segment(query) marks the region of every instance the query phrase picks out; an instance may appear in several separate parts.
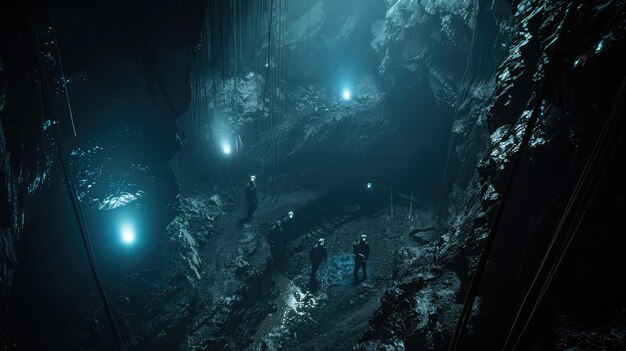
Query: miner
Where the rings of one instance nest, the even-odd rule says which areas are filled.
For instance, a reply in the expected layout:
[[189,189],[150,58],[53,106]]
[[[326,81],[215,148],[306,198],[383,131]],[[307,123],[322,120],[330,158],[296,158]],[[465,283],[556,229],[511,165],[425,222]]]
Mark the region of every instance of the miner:
[[327,252],[324,246],[324,238],[319,238],[318,243],[313,246],[310,252],[310,257],[312,265],[311,277],[311,281],[314,281],[316,278],[316,273],[318,269],[322,262],[327,260]]
[[367,237],[364,233],[358,241],[354,243],[353,248],[354,258],[355,262],[354,269],[354,279],[358,281],[358,271],[362,266],[363,272],[363,279],[366,279],[367,277],[366,263],[368,259],[370,251],[370,247],[367,241]]
[[247,218],[249,219],[253,218],[254,211],[258,208],[257,188],[256,185],[256,176],[252,175],[249,181],[246,186],[245,191],[245,197],[248,204]]
[[278,220],[277,224],[280,228],[280,231],[283,232],[291,233],[295,232],[295,222],[294,213],[293,211],[289,211],[285,217],[279,221]]

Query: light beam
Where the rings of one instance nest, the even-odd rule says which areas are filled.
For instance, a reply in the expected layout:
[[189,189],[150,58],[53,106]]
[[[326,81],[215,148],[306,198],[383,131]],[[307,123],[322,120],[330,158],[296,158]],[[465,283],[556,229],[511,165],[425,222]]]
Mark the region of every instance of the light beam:
[[230,146],[228,144],[224,144],[222,147],[222,149],[224,153],[224,154],[229,155],[231,152],[232,151]]
[[351,94],[350,90],[346,88],[346,89],[343,90],[342,95],[343,100],[350,100],[351,96]]
[[121,230],[121,238],[122,242],[128,245],[132,244],[135,240],[135,233],[132,227],[128,226],[129,225],[124,225]]

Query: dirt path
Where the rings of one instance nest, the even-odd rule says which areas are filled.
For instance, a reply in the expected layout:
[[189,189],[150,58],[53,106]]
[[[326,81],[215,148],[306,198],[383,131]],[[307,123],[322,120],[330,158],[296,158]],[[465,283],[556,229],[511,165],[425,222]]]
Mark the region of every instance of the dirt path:
[[[407,220],[407,209],[398,208],[395,220],[383,214],[373,217],[363,217],[347,223],[334,230],[326,239],[329,256],[328,261],[322,265],[318,274],[318,284],[311,286],[309,282],[310,264],[308,258],[308,249],[301,253],[297,259],[289,261],[296,266],[297,274],[287,274],[286,281],[281,282],[285,289],[276,301],[278,308],[277,312],[264,321],[262,330],[255,335],[255,344],[248,350],[350,350],[355,345],[368,325],[368,319],[378,306],[385,290],[391,286],[394,254],[398,247],[417,244],[408,236],[408,229],[412,226],[420,226],[419,218],[411,222]],[[368,279],[364,281],[354,282],[352,273],[353,267],[352,244],[362,234],[367,234],[371,247],[371,255],[368,264]],[[294,267],[290,267],[289,271],[294,271]]]
[[[237,208],[222,213],[215,222],[215,236],[200,250],[203,263],[202,278],[204,282],[201,292],[211,296],[215,304],[244,289],[245,282],[236,278],[238,260],[249,260],[242,248],[252,242],[262,241],[266,247],[270,242],[265,238],[269,227],[273,222],[285,217],[288,211],[295,210],[297,226],[299,211],[304,211],[301,218],[306,228],[287,234],[288,242],[275,244],[287,244],[281,254],[288,253],[289,257],[281,257],[281,264],[274,267],[271,279],[279,290],[278,297],[274,300],[275,308],[273,313],[266,315],[255,314],[256,321],[245,321],[254,334],[253,341],[246,350],[349,350],[353,348],[368,326],[368,319],[378,307],[385,290],[391,286],[395,252],[398,248],[417,244],[409,235],[409,227],[421,226],[419,217],[411,222],[407,220],[408,208],[396,207],[394,220],[382,212],[372,216],[362,216],[349,205],[332,209],[326,207],[334,201],[322,200],[312,210],[309,203],[318,203],[326,194],[318,189],[282,193],[278,201],[262,200],[253,220],[244,222],[247,206],[243,200]],[[355,282],[353,278],[353,264],[352,246],[361,234],[366,234],[371,247],[371,254],[368,263],[368,280]],[[311,285],[309,279],[310,272],[309,249],[319,236],[325,236],[329,260],[321,265],[316,284]],[[320,209],[328,212],[319,216]],[[251,305],[243,308],[258,308]],[[307,211],[315,213],[312,217]]]

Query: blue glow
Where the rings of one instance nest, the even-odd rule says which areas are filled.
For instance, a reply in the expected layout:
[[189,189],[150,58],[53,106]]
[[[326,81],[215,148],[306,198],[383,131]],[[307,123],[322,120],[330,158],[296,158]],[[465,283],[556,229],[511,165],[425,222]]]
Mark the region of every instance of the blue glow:
[[230,145],[226,144],[225,143],[222,147],[222,152],[223,150],[224,154],[229,155],[231,152],[232,151]]
[[372,183],[370,182],[368,182],[366,186],[368,188],[366,189],[371,189],[372,187]]
[[[337,254],[333,254],[329,253],[327,262],[321,266],[318,272],[318,279],[324,283],[334,286],[351,286],[353,282],[354,255],[350,252],[344,251]],[[368,262],[367,267],[368,277],[376,277],[377,268],[376,265]],[[332,251],[332,244],[329,242],[330,248]],[[359,273],[359,277],[362,277],[362,273]]]
[[121,231],[121,239],[123,243],[128,245],[132,244],[135,240],[136,237],[134,229],[130,226],[126,224],[122,226]]
[[351,96],[351,93],[349,89],[347,88],[345,88],[342,93],[342,96],[343,100],[350,100]]

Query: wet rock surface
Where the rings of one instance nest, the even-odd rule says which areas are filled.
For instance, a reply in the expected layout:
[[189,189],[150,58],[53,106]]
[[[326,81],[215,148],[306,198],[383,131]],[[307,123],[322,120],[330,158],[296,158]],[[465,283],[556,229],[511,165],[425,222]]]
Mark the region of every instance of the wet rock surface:
[[[209,174],[257,173],[263,194],[256,219],[246,224],[241,193],[223,184],[198,187],[180,193],[174,174],[166,165],[184,141],[175,121],[189,106],[190,48],[196,44],[200,1],[191,6],[163,7],[121,19],[129,29],[140,23],[139,40],[111,56],[124,68],[114,72],[96,70],[110,52],[99,42],[75,57],[74,75],[67,81],[76,97],[91,102],[76,109],[100,122],[71,142],[71,167],[76,172],[80,198],[94,224],[97,255],[108,258],[103,270],[125,339],[135,349],[226,350],[392,350],[447,349],[467,288],[518,156],[522,162],[516,184],[478,297],[466,337],[468,349],[500,349],[574,186],[613,105],[620,107],[618,88],[623,74],[625,23],[622,4],[615,1],[575,4],[563,1],[372,1],[350,4],[327,0],[290,4],[286,40],[289,84],[274,76],[280,62],[261,63],[194,86],[211,112],[216,129],[231,141],[240,136],[245,146],[236,162],[225,161],[220,170],[211,162]],[[598,350],[623,348],[624,320],[622,281],[602,272],[623,272],[623,241],[613,233],[623,231],[624,202],[623,171],[611,167],[609,181],[600,184],[591,222],[582,222],[580,238],[547,295],[521,349]],[[22,285],[34,290],[49,288],[56,304],[42,319],[35,311],[23,319],[46,325],[82,325],[42,336],[42,345],[113,347],[108,328],[82,257],[58,257],[46,247],[80,249],[77,240],[47,235],[49,229],[68,225],[58,214],[72,210],[56,204],[68,202],[57,173],[53,189],[36,198],[51,197],[33,212],[41,224],[32,226],[25,257],[32,266],[26,273],[66,265],[70,271],[44,277],[42,285]],[[0,240],[2,301],[16,266],[16,243],[27,217],[24,203],[50,174],[49,152],[32,151],[21,145],[51,146],[44,131],[54,124],[41,123],[39,111],[18,124],[15,106],[10,119],[5,118],[3,67],[0,60],[0,150],[3,194],[10,200],[4,208]],[[153,244],[122,251],[108,243],[126,210],[143,218],[140,235]],[[410,213],[405,200],[390,214],[387,190],[391,185],[446,199]],[[367,280],[352,282],[352,245],[360,234],[367,234],[372,248]],[[314,285],[309,280],[309,248],[324,236],[329,254]],[[380,194],[369,208],[355,192],[371,180]],[[22,105],[37,105],[39,89],[20,87],[12,95],[24,95]],[[519,144],[537,105],[538,122],[526,150]],[[35,293],[23,296],[23,305],[50,306],[51,302]],[[178,40],[160,41],[162,28],[177,28]],[[46,58],[52,49],[50,29],[41,32]],[[36,81],[29,67],[11,76]],[[55,76],[53,100],[63,102],[59,81]],[[207,125],[193,131],[194,141],[210,131]],[[107,26],[113,38],[126,37],[125,32]],[[74,21],[66,30],[74,31],[90,18]],[[295,210],[295,221],[284,219],[288,210]],[[344,57],[341,63],[317,57]],[[118,13],[126,13],[126,4],[119,4]],[[270,113],[267,103],[281,108]],[[349,87],[350,99],[341,97]]]
[[[565,14],[569,11],[584,11],[584,5],[574,10],[561,2],[543,3],[519,3],[514,12],[515,32],[508,55],[498,70],[498,80],[481,99],[474,99],[472,105],[481,107],[460,120],[459,126],[477,121],[482,128],[469,130],[465,126],[452,131],[465,136],[454,150],[459,163],[446,220],[441,237],[432,247],[430,252],[420,252],[421,256],[429,258],[418,264],[419,272],[428,271],[428,279],[419,280],[421,288],[406,293],[399,282],[385,294],[380,307],[370,318],[371,327],[364,335],[365,342],[358,348],[367,350],[388,349],[445,349],[454,329],[456,316],[472,271],[475,269],[478,255],[510,173],[511,165],[519,148],[522,133],[531,113],[530,108],[536,102],[540,81],[550,63],[545,53],[549,51],[547,44],[556,39],[556,33],[561,30]],[[530,278],[517,277],[517,282],[512,282],[511,265],[518,268],[519,262],[511,263],[511,257],[505,259],[521,242],[504,244],[506,249],[498,248],[492,259],[498,264],[487,271],[488,280],[497,284],[487,282],[479,293],[480,303],[474,305],[474,321],[470,323],[469,346],[479,349],[498,348],[508,331],[504,320],[511,323],[516,310],[499,299],[502,289],[526,289]],[[578,137],[552,132],[559,130],[581,131],[575,122],[555,104],[564,103],[562,99],[549,94],[547,104],[552,104],[551,108],[541,107],[538,125],[529,143],[529,154],[522,157],[530,164],[521,177],[531,179],[541,172],[563,164],[563,170],[568,168],[563,158],[564,148],[575,147]],[[605,347],[595,341],[594,331],[575,341],[565,331],[574,324],[560,321],[555,324],[566,323],[567,327],[556,327],[562,337],[560,344],[552,344],[554,325],[545,320],[554,320],[554,310],[545,304],[542,316],[543,324],[526,332],[545,341],[543,348],[576,349],[574,344],[579,343],[581,348],[601,349]],[[406,296],[414,299],[428,293],[430,286],[437,286],[455,296],[448,304],[444,297],[436,312],[426,318],[423,312],[426,305],[411,304]],[[537,227],[521,229],[520,223],[527,223],[520,215],[525,212],[523,205],[517,205],[505,220],[510,224],[498,240],[516,240],[513,235],[538,231]],[[550,200],[554,193],[547,189],[533,191],[530,199],[517,194],[516,200],[531,207],[548,203],[548,210],[552,210]],[[582,61],[573,58],[565,64],[560,56],[555,64],[558,74],[573,74]],[[561,184],[568,176],[554,174],[550,179],[542,178],[542,185]],[[597,45],[590,44],[580,57],[590,58]],[[451,270],[460,284],[445,285]],[[607,330],[613,330],[614,323],[595,320]],[[531,259],[515,256],[525,265],[537,266]],[[537,184],[526,183],[525,178],[519,188],[534,189]],[[488,145],[485,153],[471,154],[481,149],[480,143]],[[421,277],[417,271],[406,270],[409,277]],[[492,337],[497,329],[504,337]],[[418,256],[417,251],[403,257]],[[580,21],[587,20],[569,13]],[[621,32],[621,26],[617,25],[615,31]],[[568,128],[561,124],[573,122]],[[526,347],[534,342],[527,340]],[[537,87],[529,91],[528,86]],[[473,172],[476,166],[479,174]],[[549,232],[541,232],[548,237]],[[416,236],[418,242],[423,238]]]
[[[304,161],[317,163],[338,173],[371,175],[368,164],[376,164],[374,172],[397,173],[387,164],[406,164],[412,161],[388,156],[402,149],[407,155],[422,154],[412,140],[423,140],[414,130],[434,130],[421,117],[453,116],[450,129],[457,140],[450,145],[452,163],[449,207],[440,229],[432,233],[433,217],[414,229],[399,216],[392,221],[379,213],[370,218],[361,216],[354,203],[345,202],[332,207],[323,198],[329,194],[313,194],[306,206],[296,199],[297,226],[272,232],[285,213],[265,213],[269,221],[258,229],[267,235],[278,274],[272,273],[279,289],[272,324],[263,318],[273,307],[268,305],[238,304],[237,298],[226,297],[206,304],[217,326],[229,326],[242,315],[252,322],[233,331],[205,325],[191,317],[199,326],[198,333],[188,333],[187,345],[207,345],[214,348],[293,349],[445,349],[449,342],[465,293],[515,159],[520,152],[520,141],[551,65],[557,63],[555,76],[576,79],[576,74],[589,74],[601,65],[601,53],[611,50],[610,41],[587,42],[577,53],[569,52],[555,60],[550,56],[568,13],[578,16],[577,28],[587,27],[588,13],[609,19],[608,10],[588,6],[575,9],[564,2],[520,2],[512,11],[512,22],[503,21],[508,9],[490,6],[484,17],[474,19],[474,2],[456,6],[443,2],[389,1],[383,23],[379,23],[372,44],[379,57],[376,70],[355,81],[352,101],[341,100],[338,90],[320,84],[294,86],[288,94],[277,93],[277,100],[291,107],[250,149],[249,161],[264,167],[276,161],[267,150],[280,133],[283,172],[319,178],[319,172],[306,173]],[[583,127],[584,117],[596,113],[570,105],[559,84],[555,84],[540,107],[538,125],[523,156],[522,187],[531,190],[510,213],[504,232],[505,245],[497,249],[491,262],[500,262],[488,271],[490,282],[479,293],[467,341],[476,349],[496,349],[503,341],[519,300],[536,267],[536,259],[550,234],[548,223],[531,238],[526,235],[533,232],[529,218],[537,219],[555,196],[554,190],[569,174],[572,151],[592,142],[578,142],[594,134],[594,127]],[[368,281],[352,286],[350,243],[363,231],[368,233],[373,250]],[[247,83],[239,80],[242,124],[232,128],[232,116],[228,122],[232,130],[256,130],[255,117],[270,118],[254,107],[258,101],[249,94],[260,95],[258,73]],[[318,273],[318,286],[308,285],[308,250],[320,236],[327,238],[329,259]],[[473,50],[494,53],[486,68],[478,65],[463,73],[463,66],[439,59]],[[249,271],[248,251],[238,249],[229,256],[218,256],[231,263],[224,268],[244,281]],[[487,41],[492,47],[469,47],[473,32],[488,25],[498,27],[495,33],[512,42],[504,49],[492,50],[499,40],[478,36],[477,42]],[[411,107],[422,114],[388,112],[389,104],[417,93],[425,102]],[[609,106],[601,93],[575,92],[587,96],[588,106]],[[595,333],[590,331],[585,342],[562,334],[566,346],[594,344]],[[300,184],[282,181],[284,202]],[[200,266],[189,265],[186,275],[202,277]],[[187,246],[184,263],[195,262],[194,249]],[[503,290],[512,291],[510,301],[500,304],[499,296]],[[315,8],[321,15],[312,22],[323,29],[323,8]],[[530,258],[520,257],[528,244]],[[461,78],[467,73],[476,76],[468,82]],[[224,251],[237,242],[224,241]],[[388,252],[376,254],[375,248],[384,248]],[[598,28],[598,40],[607,36]],[[231,282],[230,275],[215,277]],[[344,38],[350,38],[350,28],[346,28]],[[566,323],[547,316],[555,324]],[[259,324],[262,333],[252,334]],[[545,335],[535,329],[530,335]],[[346,20],[348,27],[359,21]],[[226,332],[227,338],[212,337]],[[552,213],[559,213],[559,201]],[[198,256],[204,265],[209,259]],[[551,325],[544,333],[554,333]],[[219,264],[211,267],[220,272]]]
[[460,289],[461,281],[455,272],[446,267],[446,257],[441,257],[440,246],[444,240],[439,238],[417,246],[413,245],[399,248],[395,253],[392,286],[386,290],[380,302],[381,306],[370,316],[369,325],[361,339],[361,343],[355,350],[400,349],[446,349],[449,334],[454,330],[461,305],[457,299]]
[[[52,161],[49,154],[43,151],[49,141],[50,135],[38,114],[33,114],[33,109],[27,109],[28,113],[22,113],[21,108],[32,105],[38,95],[28,88],[34,88],[35,81],[31,81],[16,85],[16,80],[33,79],[32,72],[8,70],[6,64],[14,64],[15,58],[0,53],[0,317],[0,347],[9,349],[16,348],[15,330],[17,329],[15,318],[12,314],[9,298],[16,279],[16,272],[19,262],[18,251],[19,243],[23,236],[29,216],[28,203],[32,201],[33,195],[43,187],[50,175]],[[12,48],[19,54],[23,47]],[[6,40],[4,34],[0,41]],[[15,33],[6,33],[10,37]]]
[[[13,190],[11,168],[6,161],[7,155],[4,126],[0,123],[0,157],[2,160],[2,180],[0,183],[0,195],[10,201],[6,203],[2,201],[2,227],[0,230],[0,284],[2,287],[0,294],[0,301],[4,301],[6,295],[12,284],[13,272],[13,267],[17,264],[16,251],[17,229],[10,219],[10,214],[15,210],[7,208],[7,204],[17,204]],[[0,59],[0,115],[4,108],[6,92],[6,80],[4,75],[5,71],[1,58]],[[11,337],[8,330],[10,322],[3,318],[0,325],[0,339],[7,340],[3,342],[3,346],[10,345],[10,341]],[[4,315],[5,306],[1,306],[2,314]]]
[[[415,245],[409,235],[411,226],[428,224],[433,219],[430,212],[413,212],[413,219],[408,220],[408,207],[396,207],[393,220],[390,215],[379,211],[371,215],[363,215],[358,207],[329,208],[316,205],[325,201],[321,198],[296,211],[299,215],[295,232],[278,244],[281,250],[275,253],[276,267],[286,281],[283,293],[276,302],[280,306],[272,326],[266,326],[265,335],[258,335],[259,340],[255,340],[254,350],[301,349],[305,350],[326,349],[350,349],[358,343],[362,332],[366,328],[368,316],[376,310],[387,289],[392,283],[396,246]],[[361,272],[356,282],[353,277],[354,258],[351,247],[361,234],[366,234],[371,248],[370,258],[367,264],[368,277],[364,280]],[[325,245],[328,252],[328,259],[317,272],[317,279],[311,283],[309,250],[321,236],[325,239]]]
[[[118,314],[122,316],[132,346],[137,349],[167,348],[185,350],[208,349],[239,350],[251,342],[250,337],[271,308],[269,303],[273,285],[269,276],[272,262],[268,241],[255,227],[239,223],[241,211],[230,213],[224,209],[218,193],[195,192],[181,194],[175,218],[166,229],[167,235],[161,255],[151,266],[129,275],[115,289],[113,295],[117,297]],[[146,310],[135,310],[143,306],[152,306]]]
[[[2,254],[2,270],[5,258],[22,257],[24,262],[17,263],[13,290],[8,298],[2,290],[2,322],[6,321],[5,305],[19,326],[14,332],[20,349],[59,349],[83,347],[82,342],[88,339],[89,348],[113,347],[109,326],[98,306],[99,300],[84,252],[84,247],[64,180],[57,146],[63,141],[70,169],[76,175],[75,179],[103,281],[113,290],[139,267],[147,270],[141,291],[154,305],[145,319],[152,318],[158,303],[163,302],[170,315],[175,307],[156,296],[153,290],[181,296],[180,307],[188,304],[183,283],[172,271],[154,272],[147,257],[170,263],[165,255],[155,254],[168,224],[173,218],[172,208],[179,189],[167,162],[181,145],[175,118],[188,109],[189,48],[196,39],[199,23],[199,1],[169,9],[164,3],[129,12],[126,3],[109,2],[97,12],[83,11],[80,4],[69,2],[55,3],[57,17],[47,10],[50,4],[5,1],[1,6],[2,106],[2,185],[9,184],[7,198],[12,209],[2,207],[2,216],[14,222],[10,234],[19,245],[5,246],[14,256]],[[119,239],[121,217],[136,220],[137,250],[125,250]],[[140,298],[125,292],[111,297],[112,305],[127,313]],[[174,12],[186,18],[176,26],[178,41],[163,41],[157,31],[176,22]],[[169,289],[154,287],[155,278],[173,284]],[[137,35],[134,44],[126,41],[129,28]],[[179,324],[169,319],[164,329],[169,330]],[[110,17],[117,18],[113,27],[106,26]],[[2,276],[2,289],[11,285]],[[123,314],[131,320],[139,316]],[[5,87],[8,99],[4,105]],[[5,234],[3,218],[2,241]]]
[[556,348],[560,350],[576,351],[577,350],[620,350],[626,348],[626,343],[623,337],[626,313],[622,311],[615,316],[609,318],[600,325],[591,328],[587,325],[582,325],[574,319],[563,314],[559,315],[559,325],[556,330]]

